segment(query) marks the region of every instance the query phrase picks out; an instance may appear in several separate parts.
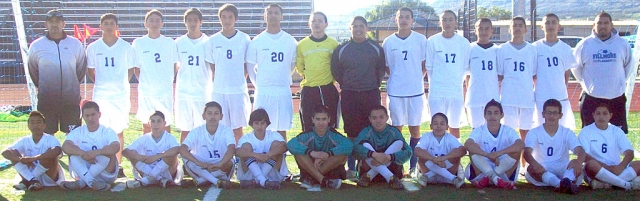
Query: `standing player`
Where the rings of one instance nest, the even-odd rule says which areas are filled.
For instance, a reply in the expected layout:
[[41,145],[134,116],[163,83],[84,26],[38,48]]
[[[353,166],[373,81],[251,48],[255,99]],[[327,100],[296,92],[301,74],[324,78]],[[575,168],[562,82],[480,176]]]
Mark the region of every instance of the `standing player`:
[[175,115],[176,113],[176,126],[181,130],[180,143],[184,140],[191,129],[204,123],[200,116],[200,107],[210,101],[210,96],[213,85],[212,80],[212,70],[205,61],[205,46],[210,38],[199,30],[202,24],[202,15],[201,11],[195,8],[190,8],[184,14],[184,21],[188,33],[180,37],[175,40],[180,61],[179,68],[176,78]]
[[289,173],[287,168],[286,163],[283,159],[283,153],[287,151],[286,143],[280,134],[274,131],[265,130],[270,123],[269,117],[267,113],[264,109],[257,109],[250,114],[249,125],[253,128],[253,132],[244,135],[239,141],[236,151],[236,155],[240,160],[240,164],[237,169],[236,177],[240,180],[240,184],[242,188],[250,188],[254,186],[259,185],[268,189],[279,189],[281,183]]
[[[382,48],[375,41],[368,39],[366,34],[368,30],[367,21],[363,16],[356,16],[351,20],[350,29],[352,37],[349,41],[343,43],[334,50],[331,60],[331,70],[333,76],[339,84],[341,89],[341,112],[344,124],[344,131],[347,135],[349,139],[353,141],[364,128],[370,125],[368,118],[372,108],[381,104],[381,98],[379,88],[385,72],[385,56]],[[355,161],[351,155],[347,163],[349,171],[356,171]]]
[[[129,81],[134,73],[134,69],[138,64],[136,58],[135,51],[130,44],[116,35],[116,30],[118,30],[118,19],[113,13],[108,13],[101,16],[100,21],[100,28],[102,31],[102,37],[87,47],[88,72],[88,76],[94,83],[94,88],[92,100],[102,107],[103,111],[101,114],[100,124],[106,127],[113,129],[117,134],[120,143],[120,147],[119,151],[116,155],[120,165],[122,156],[122,149],[124,145],[123,130],[128,128],[130,108],[131,107],[130,96],[130,88]],[[119,168],[119,177],[125,177],[122,167]]]
[[460,134],[459,129],[461,116],[464,110],[463,89],[462,87],[464,76],[469,58],[470,44],[468,40],[460,35],[456,34],[457,18],[454,12],[450,10],[446,10],[441,13],[439,24],[442,28],[442,32],[432,36],[428,40],[426,58],[426,67],[429,80],[429,92],[428,96],[429,106],[431,113],[443,113],[450,118],[449,125],[450,133],[460,139]]
[[210,182],[219,188],[230,188],[230,179],[233,173],[234,161],[232,157],[235,153],[235,141],[232,130],[228,127],[219,123],[220,120],[223,116],[220,105],[215,102],[207,102],[201,117],[205,120],[205,124],[191,130],[179,149],[179,153],[183,158],[183,163],[186,167],[187,172],[195,181],[197,186],[205,183]]
[[148,34],[134,40],[132,44],[135,50],[139,65],[139,71],[136,71],[136,76],[139,80],[138,91],[138,110],[136,115],[143,125],[143,133],[147,133],[151,131],[148,124],[148,117],[157,110],[166,114],[167,124],[165,130],[170,131],[169,125],[173,124],[173,84],[174,76],[178,68],[177,64],[179,61],[175,42],[170,38],[163,36],[159,30],[164,26],[162,13],[155,9],[148,12],[145,16],[145,20],[144,24],[147,29]]
[[[542,115],[545,121],[542,125],[532,129],[525,140],[525,146],[523,158],[530,164],[527,169],[525,176],[528,182],[537,186],[550,186],[555,187],[557,192],[561,192],[575,194],[578,192],[578,187],[582,182],[582,164],[585,158],[585,152],[575,134],[572,130],[561,125],[559,122],[563,115],[561,102],[555,99],[549,99],[544,103],[543,108]],[[577,155],[577,159],[570,160],[569,155],[569,150]]]
[[494,99],[486,104],[484,112],[485,116],[486,124],[474,129],[465,143],[465,147],[469,152],[471,160],[465,171],[466,178],[474,184],[478,188],[482,188],[487,186],[493,184],[500,188],[505,188],[512,189],[517,179],[518,171],[518,167],[517,162],[520,158],[521,152],[524,147],[524,143],[518,136],[515,130],[505,125],[501,125],[500,121],[504,116],[502,105]]
[[344,166],[353,149],[352,142],[329,126],[330,119],[328,106],[318,105],[313,110],[313,126],[312,130],[302,133],[292,139],[287,143],[287,147],[294,156],[300,170],[302,187],[309,189],[315,184],[319,184],[323,187],[338,189],[341,185],[343,179],[346,179],[346,173]]
[[568,98],[567,85],[570,74],[569,69],[577,65],[570,46],[558,39],[558,33],[561,27],[559,23],[559,19],[557,15],[550,13],[543,17],[541,28],[545,34],[545,38],[539,40],[531,44],[536,48],[537,56],[537,69],[534,95],[536,104],[536,121],[539,126],[543,123],[543,115],[540,115],[543,110],[543,105],[547,100],[552,99],[559,100],[562,104],[562,115],[560,121],[561,125],[571,130],[575,129],[575,121],[570,102]]
[[[390,110],[391,124],[401,132],[404,125],[407,125],[411,136],[410,143],[411,148],[414,149],[420,137],[420,127],[422,120],[423,107],[425,102],[423,78],[426,72],[425,65],[425,57],[427,41],[424,35],[410,30],[414,22],[413,12],[410,8],[402,7],[396,13],[395,21],[398,27],[398,31],[385,39],[382,45],[385,53],[387,72],[389,75],[387,86],[388,95],[387,106]],[[410,160],[410,173],[415,172],[417,158],[413,155]]]
[[472,128],[477,128],[485,124],[484,111],[486,103],[492,100],[499,100],[499,91],[497,69],[496,70],[497,60],[497,54],[498,46],[491,42],[490,39],[493,33],[493,29],[491,20],[487,18],[480,18],[475,25],[475,30],[478,40],[471,44],[466,80],[467,86],[465,104]]
[[456,188],[460,188],[464,183],[464,178],[457,176],[459,173],[460,160],[462,156],[466,155],[466,150],[456,137],[451,134],[446,132],[448,128],[448,118],[442,113],[436,113],[431,119],[430,126],[433,132],[425,133],[421,138],[413,153],[418,157],[419,167],[421,174],[418,178],[418,183],[425,187],[428,183],[449,183],[454,184]]
[[[609,123],[613,115],[609,106],[605,103],[600,103],[595,109],[592,115],[595,122],[583,128],[580,133],[578,138],[586,152],[585,172],[587,176],[585,179],[593,189],[604,188],[612,185],[628,190],[632,189],[636,190],[640,189],[640,179],[636,177],[640,174],[640,161],[632,161],[634,158],[634,150],[629,140],[621,128]],[[622,154],[624,159],[619,159]]]
[[[394,189],[403,189],[404,185],[400,181],[403,176],[403,164],[407,162],[412,155],[412,151],[399,130],[387,124],[388,116],[386,108],[378,104],[371,109],[369,118],[371,125],[362,130],[354,142],[354,147],[353,154],[357,159],[362,161],[360,169],[360,178],[357,182],[358,186],[366,187],[374,180],[378,181],[384,179]],[[379,175],[382,177],[377,177]]]
[[[527,31],[525,20],[521,17],[514,17],[511,21],[509,30],[512,36],[510,41],[500,46],[497,53],[497,70],[501,84],[501,103],[504,107],[504,124],[512,128],[519,128],[521,138],[524,140],[529,129],[533,128],[533,119],[535,103],[534,99],[533,84],[537,70],[536,56],[537,58],[536,48],[524,40],[524,36]],[[522,161],[523,165],[526,163]]]
[[81,99],[80,94],[80,83],[85,77],[87,63],[84,48],[78,39],[66,35],[63,30],[65,23],[62,13],[56,9],[48,11],[44,25],[47,30],[47,35],[32,42],[29,48],[28,57],[28,63],[29,75],[37,89],[37,95],[38,99],[37,108],[47,117],[45,133],[54,134],[59,130],[65,133],[69,133],[74,128],[81,125],[79,104]]
[[329,109],[329,117],[330,121],[329,125],[332,129],[337,127],[339,94],[334,83],[334,79],[331,73],[331,57],[334,50],[338,45],[338,42],[325,34],[325,30],[328,25],[327,18],[325,14],[321,12],[315,12],[311,14],[308,23],[311,30],[311,35],[303,39],[298,43],[296,63],[296,70],[303,78],[300,84],[301,89],[300,96],[300,119],[304,131],[311,131],[313,125],[312,121],[313,117],[312,111],[316,105],[326,105]]
[[74,180],[61,182],[60,185],[64,190],[75,190],[83,188],[87,186],[94,190],[103,191],[109,190],[117,177],[119,166],[116,156],[120,145],[116,133],[111,129],[100,124],[99,119],[101,115],[98,104],[92,101],[88,101],[83,104],[82,109],[82,117],[86,124],[73,130],[66,138],[62,145],[62,149],[69,157],[69,170]]
[[213,87],[212,100],[218,103],[223,107],[222,112],[226,115],[221,119],[221,123],[232,128],[237,142],[242,135],[242,128],[247,126],[247,122],[251,111],[251,105],[248,93],[246,78],[245,61],[245,56],[250,40],[249,36],[243,32],[235,29],[235,24],[238,18],[238,9],[232,4],[226,4],[218,9],[218,15],[222,28],[222,30],[212,36],[206,46],[206,61],[211,64],[213,70],[216,75],[213,81]]
[[293,104],[290,86],[292,83],[292,74],[296,64],[296,40],[289,34],[281,30],[280,22],[283,20],[282,7],[276,4],[270,4],[265,8],[264,19],[267,25],[267,29],[254,38],[249,45],[246,55],[247,67],[248,73],[252,82],[256,88],[253,108],[264,108],[269,114],[271,123],[267,129],[277,131],[286,139],[286,130],[290,129],[293,123]]
[[39,190],[46,186],[57,186],[59,182],[65,180],[63,168],[59,164],[57,156],[61,154],[60,142],[53,136],[43,132],[46,126],[45,121],[45,117],[39,111],[33,111],[29,114],[28,123],[28,127],[32,134],[21,138],[8,147],[2,152],[2,156],[13,164],[14,168],[21,178],[21,182],[12,186],[17,190]]
[[605,103],[610,106],[612,117],[611,124],[618,126],[626,133],[628,133],[627,114],[625,106],[627,101],[625,94],[627,79],[637,67],[633,66],[631,50],[629,43],[618,35],[618,31],[613,28],[612,19],[611,15],[602,11],[596,17],[593,26],[593,33],[588,37],[579,42],[576,47],[574,53],[578,66],[572,70],[573,74],[581,84],[583,91],[580,101],[580,113],[583,127],[587,126],[594,122],[592,114],[596,106],[601,103]]

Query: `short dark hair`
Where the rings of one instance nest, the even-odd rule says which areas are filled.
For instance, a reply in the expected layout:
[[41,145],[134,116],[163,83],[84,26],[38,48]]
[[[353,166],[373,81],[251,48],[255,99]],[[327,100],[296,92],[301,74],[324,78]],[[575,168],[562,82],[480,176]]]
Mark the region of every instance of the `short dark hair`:
[[218,17],[220,18],[222,12],[224,11],[228,11],[232,12],[236,20],[238,17],[238,10],[236,6],[232,4],[227,3],[220,7],[218,11]]
[[327,106],[323,105],[317,105],[313,108],[312,112],[312,116],[315,116],[316,114],[323,113],[328,115],[329,117],[329,110]]
[[203,18],[202,12],[199,9],[195,8],[191,8],[187,10],[186,10],[183,16],[185,24],[187,20],[187,16],[191,14],[195,14],[201,22]]
[[162,13],[158,10],[157,9],[154,9],[150,10],[150,11],[146,13],[145,17],[144,19],[146,23],[148,19],[151,15],[158,15],[161,19],[163,22],[163,17]]
[[562,105],[559,100],[553,99],[548,99],[548,100],[544,102],[543,107],[543,112],[547,111],[547,108],[550,107],[556,107],[558,108],[560,113],[562,113]]
[[269,8],[275,7],[279,8],[281,14],[283,14],[283,9],[280,5],[273,3],[271,4],[269,4],[265,9],[265,13],[267,13]]
[[522,21],[526,28],[526,22],[524,18],[520,16],[515,16],[517,17],[512,18],[510,24],[513,24],[513,22],[518,20]]
[[369,111],[369,115],[371,115],[372,112],[378,110],[382,110],[385,114],[386,115],[388,116],[388,112],[386,108],[384,106],[380,105],[374,105],[374,107],[373,105]]
[[552,13],[548,13],[544,15],[544,18],[554,17],[555,18],[559,21],[561,20],[559,18],[556,14]]
[[206,103],[203,111],[203,114],[206,113],[206,110],[211,107],[213,107],[218,108],[221,113],[222,113],[222,108],[220,104],[214,101],[213,101]]
[[599,18],[604,17],[606,17],[610,19],[610,23],[611,21],[612,23],[613,19],[610,14],[604,11],[601,11],[596,17],[596,18],[601,17]]
[[33,117],[38,117],[42,118],[43,122],[45,119],[44,115],[40,112],[36,110],[33,111],[32,110],[29,114],[28,120],[29,119],[31,119]]
[[359,16],[354,16],[351,21],[350,25],[353,25],[356,20],[358,20],[364,23],[364,25],[368,27],[368,25],[367,21],[364,17],[357,15]]
[[592,113],[592,114],[595,113],[596,109],[601,107],[605,107],[608,111],[609,112],[611,112],[611,108],[609,104],[603,102],[599,102],[601,103],[598,103],[596,107],[594,109]]
[[401,12],[401,11],[405,11],[410,12],[411,17],[413,20],[414,16],[412,15],[414,15],[413,11],[411,11],[413,10],[407,7],[402,7],[398,9],[396,13],[396,18],[397,16],[397,14]]
[[257,109],[252,112],[251,112],[248,124],[251,126],[254,122],[265,121],[269,126],[271,123],[268,114],[265,109],[261,108],[260,108],[258,109]]
[[99,107],[97,103],[93,101],[88,101],[83,104],[82,105],[81,111],[83,112],[87,109],[94,108],[97,112],[101,112],[100,111]]
[[164,122],[165,120],[165,116],[161,111],[157,111],[157,110],[151,115],[150,115],[149,119],[150,119],[155,116],[159,116]]
[[482,23],[488,23],[492,26],[493,26],[492,23],[492,21],[488,18],[484,17],[486,18],[481,18],[476,21],[475,26],[479,26]]
[[484,112],[485,115],[489,107],[493,106],[498,107],[498,108],[500,112],[500,113],[504,113],[503,110],[503,108],[500,102],[499,102],[494,99],[491,100],[485,105]]
[[445,114],[438,112],[440,113],[437,113],[432,116],[432,121],[435,117],[439,116],[443,118],[444,118],[445,122],[448,126],[448,123],[449,125],[448,118]]
[[310,19],[313,19],[313,16],[317,14],[320,15],[322,15],[324,19],[325,23],[328,23],[328,21],[327,17],[323,12],[317,11],[315,12],[314,12],[310,15]]
[[444,10],[443,13],[442,11],[440,16],[444,15],[445,13],[449,13],[453,15],[455,20],[457,21],[457,19],[458,21],[457,16],[454,11],[450,10]]
[[118,25],[118,19],[116,15],[112,13],[107,13],[103,15],[100,18],[100,23],[101,23],[106,20],[109,19],[111,19],[115,21],[116,25]]

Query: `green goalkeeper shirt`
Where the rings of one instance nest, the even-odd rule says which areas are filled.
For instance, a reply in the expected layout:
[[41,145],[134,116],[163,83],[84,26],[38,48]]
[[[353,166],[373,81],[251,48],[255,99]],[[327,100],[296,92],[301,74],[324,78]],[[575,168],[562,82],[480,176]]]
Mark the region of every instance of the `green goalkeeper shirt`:
[[322,137],[316,134],[315,127],[312,131],[300,134],[292,139],[287,143],[287,147],[290,153],[294,155],[307,155],[311,153],[311,151],[320,151],[328,153],[330,156],[341,155],[347,155],[351,154],[353,147],[353,143],[347,138],[336,131],[332,130],[328,130]]
[[391,154],[391,161],[396,164],[401,165],[408,161],[412,155],[412,151],[410,147],[406,142],[399,130],[389,125],[387,125],[385,129],[381,132],[376,132],[372,126],[368,126],[361,131],[358,136],[354,142],[355,145],[353,150],[353,154],[355,158],[359,160],[363,160],[371,157],[371,155],[373,152],[363,146],[363,144],[368,142],[377,152],[383,152],[393,143],[398,140],[402,140],[404,144],[402,150],[395,153]]

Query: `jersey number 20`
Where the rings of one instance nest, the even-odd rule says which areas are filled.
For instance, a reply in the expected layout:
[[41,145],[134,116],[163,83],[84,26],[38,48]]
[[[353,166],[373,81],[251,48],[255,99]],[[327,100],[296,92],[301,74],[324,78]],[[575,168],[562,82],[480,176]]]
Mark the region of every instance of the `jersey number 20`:
[[283,62],[284,58],[284,56],[283,52],[277,52],[279,53],[273,52],[271,54],[271,61],[274,62]]

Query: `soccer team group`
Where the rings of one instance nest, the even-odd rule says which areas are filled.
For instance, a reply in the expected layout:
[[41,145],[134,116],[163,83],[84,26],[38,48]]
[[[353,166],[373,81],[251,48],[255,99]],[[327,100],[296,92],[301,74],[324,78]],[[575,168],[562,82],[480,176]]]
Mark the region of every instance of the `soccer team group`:
[[[385,39],[382,46],[367,37],[367,20],[359,15],[350,23],[351,39],[341,44],[324,33],[328,20],[322,12],[314,12],[309,19],[311,35],[298,42],[280,27],[283,9],[274,3],[265,8],[266,30],[251,40],[248,35],[235,29],[239,9],[227,3],[217,11],[222,30],[209,37],[200,31],[202,13],[197,9],[188,9],[183,16],[188,33],[174,40],[160,34],[164,19],[158,10],[148,11],[143,22],[149,33],[130,44],[116,35],[118,20],[114,14],[105,14],[100,19],[101,38],[84,49],[77,40],[64,34],[64,16],[54,9],[46,15],[47,36],[32,42],[29,52],[29,74],[38,88],[39,110],[29,114],[28,127],[32,133],[7,148],[2,155],[11,161],[22,179],[14,188],[36,190],[46,186],[59,186],[66,190],[82,189],[109,190],[121,171],[121,154],[132,162],[134,179],[126,182],[127,187],[134,188],[157,184],[162,186],[181,185],[185,170],[198,185],[211,184],[219,188],[229,188],[234,173],[242,188],[262,187],[276,190],[290,173],[284,160],[288,150],[300,168],[301,188],[338,188],[346,178],[356,178],[358,186],[367,187],[373,182],[385,182],[395,189],[403,189],[403,164],[409,161],[411,175],[422,187],[432,183],[450,183],[459,189],[467,180],[478,188],[490,186],[512,190],[522,166],[527,182],[537,186],[550,186],[561,192],[576,194],[583,180],[593,188],[617,187],[629,190],[640,189],[640,162],[635,161],[632,145],[626,136],[625,82],[632,69],[629,43],[617,36],[610,14],[602,12],[595,18],[593,34],[578,44],[575,51],[558,39],[559,19],[555,14],[544,15],[542,27],[546,37],[531,44],[523,40],[527,30],[524,18],[514,17],[510,24],[511,41],[501,45],[490,43],[493,29],[490,19],[482,18],[474,25],[478,40],[472,43],[456,33],[457,19],[453,11],[441,12],[439,24],[443,31],[428,38],[411,30],[415,16],[410,8],[400,8],[395,15],[398,31]],[[79,105],[50,106],[56,92],[79,89],[64,83],[82,80],[85,73],[95,82],[92,100]],[[124,148],[122,133],[128,127],[129,101],[129,80],[134,74],[139,80],[137,117],[144,125],[144,134]],[[584,126],[578,137],[573,131],[575,125],[566,87],[570,69],[584,88],[581,100],[581,116]],[[302,76],[300,113],[303,132],[287,142],[286,131],[292,127],[293,109],[290,87],[294,69]],[[459,141],[460,120],[466,108],[473,130],[464,144]],[[385,74],[389,74],[387,107],[381,105],[380,84]],[[73,122],[59,114],[73,114],[74,106],[86,124],[72,129]],[[69,156],[69,170],[72,178],[67,180],[57,158],[62,152]],[[255,87],[255,98],[252,106],[247,91],[247,74]],[[68,134],[62,144],[49,133],[57,132],[58,125]],[[180,142],[167,131],[172,123],[182,131]],[[430,120],[431,132],[419,134],[419,125]],[[56,78],[51,68],[70,73],[70,78]],[[340,112],[346,137],[335,130]],[[408,144],[401,133],[405,124],[411,136]],[[426,74],[429,80],[429,94],[425,95],[423,79]],[[471,160],[465,167],[459,161],[468,154]],[[242,128],[250,125],[253,131],[243,135]],[[174,109],[173,77],[176,81]],[[463,97],[463,82],[468,84]],[[577,158],[569,160],[572,152]]]

